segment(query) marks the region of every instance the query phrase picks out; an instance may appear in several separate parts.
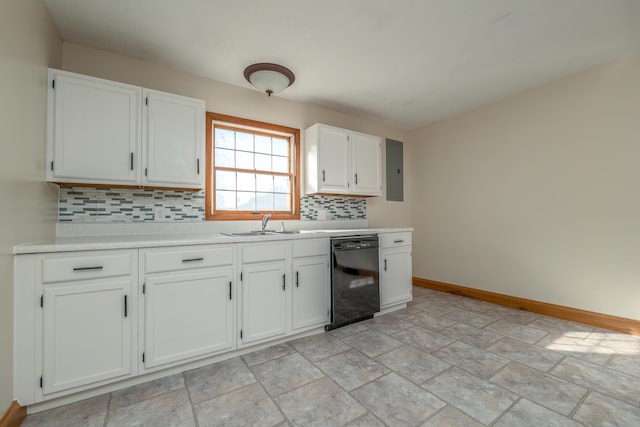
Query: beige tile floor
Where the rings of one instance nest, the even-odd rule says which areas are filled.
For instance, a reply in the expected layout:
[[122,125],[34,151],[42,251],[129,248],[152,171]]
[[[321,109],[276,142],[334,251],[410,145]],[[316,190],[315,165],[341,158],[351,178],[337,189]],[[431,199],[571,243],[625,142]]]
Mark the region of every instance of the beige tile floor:
[[293,341],[204,367],[27,417],[24,426],[307,426],[578,426],[640,426],[640,338],[415,287],[414,300],[407,309],[322,334]]

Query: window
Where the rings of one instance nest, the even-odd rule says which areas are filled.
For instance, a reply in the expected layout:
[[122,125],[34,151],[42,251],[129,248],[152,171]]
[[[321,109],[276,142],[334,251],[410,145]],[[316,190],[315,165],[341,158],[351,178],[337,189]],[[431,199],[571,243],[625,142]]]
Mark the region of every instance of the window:
[[272,214],[272,219],[299,219],[299,148],[300,130],[281,126],[207,112],[207,147],[206,220],[252,220],[257,219],[268,213]]

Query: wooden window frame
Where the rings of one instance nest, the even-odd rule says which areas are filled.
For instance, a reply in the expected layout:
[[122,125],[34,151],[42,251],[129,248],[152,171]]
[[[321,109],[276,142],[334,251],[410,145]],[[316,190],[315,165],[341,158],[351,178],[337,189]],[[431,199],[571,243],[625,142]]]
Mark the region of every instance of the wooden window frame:
[[[293,128],[215,113],[207,111],[206,116],[206,163],[205,202],[205,217],[206,221],[230,220],[254,220],[261,219],[264,214],[272,214],[271,220],[300,220],[300,164],[301,160],[300,145],[300,129]],[[287,134],[292,136],[292,143],[293,149],[291,150],[293,175],[291,201],[292,213],[284,213],[280,211],[262,211],[258,212],[240,211],[215,211],[214,137],[213,126],[214,122],[232,127],[239,127],[255,133]]]

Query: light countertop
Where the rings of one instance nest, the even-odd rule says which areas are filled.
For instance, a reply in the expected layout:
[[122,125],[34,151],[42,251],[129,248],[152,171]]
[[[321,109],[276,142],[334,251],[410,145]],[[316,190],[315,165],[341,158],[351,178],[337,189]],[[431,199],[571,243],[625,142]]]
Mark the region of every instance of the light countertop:
[[314,230],[303,230],[295,234],[275,234],[251,236],[229,236],[219,232],[201,233],[179,233],[136,235],[75,236],[71,237],[58,237],[49,241],[38,242],[18,245],[14,247],[13,253],[17,255],[25,254],[93,250],[122,249],[131,249],[170,246],[209,244],[239,243],[280,240],[290,240],[304,238],[316,238],[397,232],[411,232],[414,228],[407,227],[405,228],[365,228]]

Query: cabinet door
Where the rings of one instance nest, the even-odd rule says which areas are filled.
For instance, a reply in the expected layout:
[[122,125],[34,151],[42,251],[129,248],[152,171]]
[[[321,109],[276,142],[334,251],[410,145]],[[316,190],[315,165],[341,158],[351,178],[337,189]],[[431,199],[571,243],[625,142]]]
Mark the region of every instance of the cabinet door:
[[296,329],[314,326],[321,326],[329,322],[330,286],[328,256],[314,256],[316,257],[294,258],[293,262],[292,309],[292,328]]
[[381,297],[381,309],[398,303],[409,302],[412,298],[412,269],[411,246],[399,247],[401,248],[385,249],[381,251],[380,262],[381,287],[380,291]]
[[353,193],[361,195],[381,195],[381,145],[380,138],[373,136],[355,133],[351,135],[353,166]]
[[281,261],[274,262],[251,264],[245,265],[242,270],[242,310],[241,343],[244,345],[266,339],[284,335],[286,331],[286,289],[288,285],[285,273],[285,263]]
[[179,96],[150,90],[144,90],[143,96],[145,100],[143,127],[143,148],[145,160],[143,182],[147,185],[153,185],[190,188],[204,188],[204,154],[205,110],[204,101]]
[[319,129],[319,154],[318,177],[319,182],[318,191],[321,192],[342,194],[349,193],[350,188],[351,170],[351,150],[348,133],[343,130],[330,127],[321,126]]
[[208,355],[233,348],[233,303],[232,280],[233,270],[229,268],[195,272],[149,276],[145,279],[144,290],[144,367],[147,369],[198,356]]
[[48,154],[47,177],[48,181],[126,184],[136,183],[140,176],[138,156],[141,138],[140,127],[140,110],[141,90],[137,87],[79,75],[50,71],[50,78],[48,116]]
[[42,387],[45,395],[107,380],[121,379],[132,374],[132,334],[134,310],[131,299],[132,279],[126,278],[99,283],[79,282],[72,284],[48,285],[44,287],[42,304],[43,308],[43,364]]

